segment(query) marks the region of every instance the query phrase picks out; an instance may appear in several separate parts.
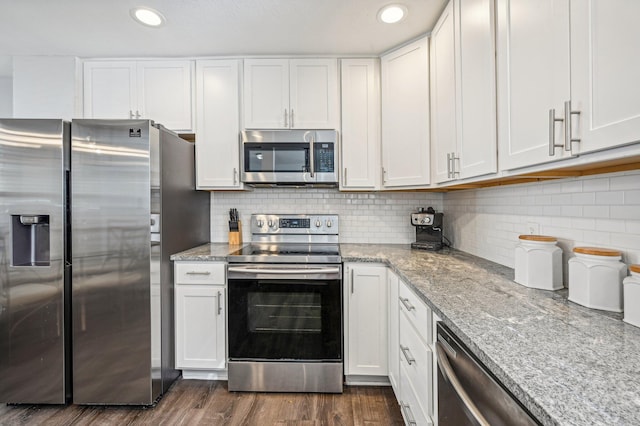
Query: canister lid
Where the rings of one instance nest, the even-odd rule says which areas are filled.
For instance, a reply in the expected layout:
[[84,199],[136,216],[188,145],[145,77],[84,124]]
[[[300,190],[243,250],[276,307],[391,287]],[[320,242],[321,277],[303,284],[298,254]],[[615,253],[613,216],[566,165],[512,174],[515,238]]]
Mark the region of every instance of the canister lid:
[[640,273],[640,264],[633,264],[629,266],[630,271],[636,273]]
[[519,238],[521,240],[531,241],[546,242],[557,242],[557,238],[555,237],[540,235],[536,235],[526,234],[524,235],[520,235]]
[[601,256],[614,257],[621,256],[621,252],[617,250],[603,248],[593,247],[574,247],[573,252],[577,253],[590,255]]

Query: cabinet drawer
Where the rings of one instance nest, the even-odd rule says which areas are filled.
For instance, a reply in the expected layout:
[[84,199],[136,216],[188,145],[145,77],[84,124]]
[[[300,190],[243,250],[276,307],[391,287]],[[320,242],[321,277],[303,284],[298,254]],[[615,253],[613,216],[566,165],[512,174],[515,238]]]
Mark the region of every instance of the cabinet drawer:
[[418,332],[426,344],[432,341],[431,332],[432,334],[431,317],[431,311],[421,299],[402,281],[400,281],[399,290],[399,299],[400,311],[405,313]]
[[407,378],[409,374],[406,369],[406,363],[401,363],[400,368],[400,396],[399,401],[402,414],[406,425],[411,426],[432,426],[433,424],[431,418],[425,410],[424,410],[419,398],[413,388],[411,383]]
[[226,285],[226,263],[198,262],[175,262],[175,284],[209,284]]
[[406,376],[410,382],[423,411],[428,414],[431,413],[432,399],[432,393],[431,389],[432,381],[432,353],[428,346],[423,342],[410,322],[405,313],[400,313],[400,336],[399,347],[400,365],[404,367],[403,371],[407,373]]

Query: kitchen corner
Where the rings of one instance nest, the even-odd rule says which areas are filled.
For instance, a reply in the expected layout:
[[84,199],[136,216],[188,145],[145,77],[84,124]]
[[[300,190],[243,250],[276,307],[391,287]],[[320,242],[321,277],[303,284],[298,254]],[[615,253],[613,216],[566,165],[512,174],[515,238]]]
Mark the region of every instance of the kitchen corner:
[[[639,407],[635,399],[640,361],[640,329],[622,322],[619,315],[599,312],[568,302],[565,290],[554,292],[526,288],[513,282],[514,270],[456,250],[433,252],[412,250],[406,244],[340,244],[343,262],[384,263],[410,286],[414,291],[471,350],[526,408],[545,425],[614,424],[634,424]],[[210,243],[171,256],[174,261],[223,261],[234,248],[224,243]]]

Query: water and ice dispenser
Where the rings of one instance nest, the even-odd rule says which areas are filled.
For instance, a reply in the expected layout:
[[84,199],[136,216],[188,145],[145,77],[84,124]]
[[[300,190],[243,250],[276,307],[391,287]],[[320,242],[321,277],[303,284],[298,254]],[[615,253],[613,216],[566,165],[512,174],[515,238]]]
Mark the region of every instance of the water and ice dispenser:
[[50,266],[50,215],[12,215],[11,221],[12,227],[12,266]]

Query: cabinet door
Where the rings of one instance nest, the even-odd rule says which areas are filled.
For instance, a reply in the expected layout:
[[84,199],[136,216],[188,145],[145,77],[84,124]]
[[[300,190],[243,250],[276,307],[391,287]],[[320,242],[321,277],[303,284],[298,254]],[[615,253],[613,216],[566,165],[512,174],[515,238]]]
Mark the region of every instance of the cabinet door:
[[342,115],[341,149],[342,155],[342,178],[340,184],[340,189],[359,190],[372,190],[379,189],[380,161],[380,128],[379,63],[377,59],[341,59]]
[[289,94],[290,104],[290,127],[297,129],[336,129],[340,126],[338,122],[339,112],[339,99],[337,59],[297,59],[290,61],[290,90]]
[[246,59],[244,63],[244,127],[248,129],[272,129],[289,128],[289,61],[285,59]]
[[196,145],[196,172],[198,189],[241,189],[242,185],[239,179],[240,155],[239,136],[240,129],[239,116],[239,76],[240,64],[238,60],[201,60],[196,63],[197,110]]
[[572,116],[572,136],[582,141],[573,144],[573,154],[588,152],[640,141],[640,85],[637,80],[640,75],[640,2],[636,0],[582,0],[571,2],[571,88],[572,110],[581,112],[579,116]]
[[388,188],[408,186],[424,186],[429,184],[430,141],[429,110],[429,58],[427,38],[423,38],[382,57],[381,61],[382,85],[382,139],[383,187]]
[[345,362],[346,375],[371,375],[388,376],[387,308],[386,266],[365,266],[353,265],[345,265],[345,272],[347,276],[345,288],[345,316],[347,332]]
[[439,183],[452,179],[450,156],[456,153],[457,141],[456,112],[456,63],[455,40],[455,25],[453,0],[451,0],[443,12],[432,31],[430,41],[430,51],[431,57],[430,68],[431,90],[431,140],[432,172],[434,181]]
[[400,368],[399,336],[400,332],[399,323],[399,279],[391,270],[387,270],[388,302],[389,302],[388,321],[388,372],[390,382],[397,397],[399,397],[400,384],[399,380]]
[[141,117],[151,119],[174,131],[193,131],[193,88],[192,84],[193,66],[192,61],[176,61],[142,61],[137,63],[138,110]]
[[225,342],[225,288],[220,286],[196,285],[182,285],[178,283],[175,287],[176,368],[211,369],[224,369],[226,365]]
[[550,127],[554,127],[556,144],[564,143],[562,122],[555,124],[550,118],[550,109],[555,109],[556,117],[561,117],[564,103],[570,96],[570,75],[569,0],[497,0],[497,69],[499,158],[502,171],[559,159],[566,155],[562,147],[555,148],[553,157],[549,152]]
[[455,177],[466,178],[497,172],[496,102],[495,37],[494,0],[455,0],[457,69],[458,139],[457,143],[459,160],[456,160],[455,171],[460,173]]
[[84,118],[109,119],[125,119],[136,118],[136,66],[135,62],[122,61],[118,62],[112,61],[86,61],[84,65]]

